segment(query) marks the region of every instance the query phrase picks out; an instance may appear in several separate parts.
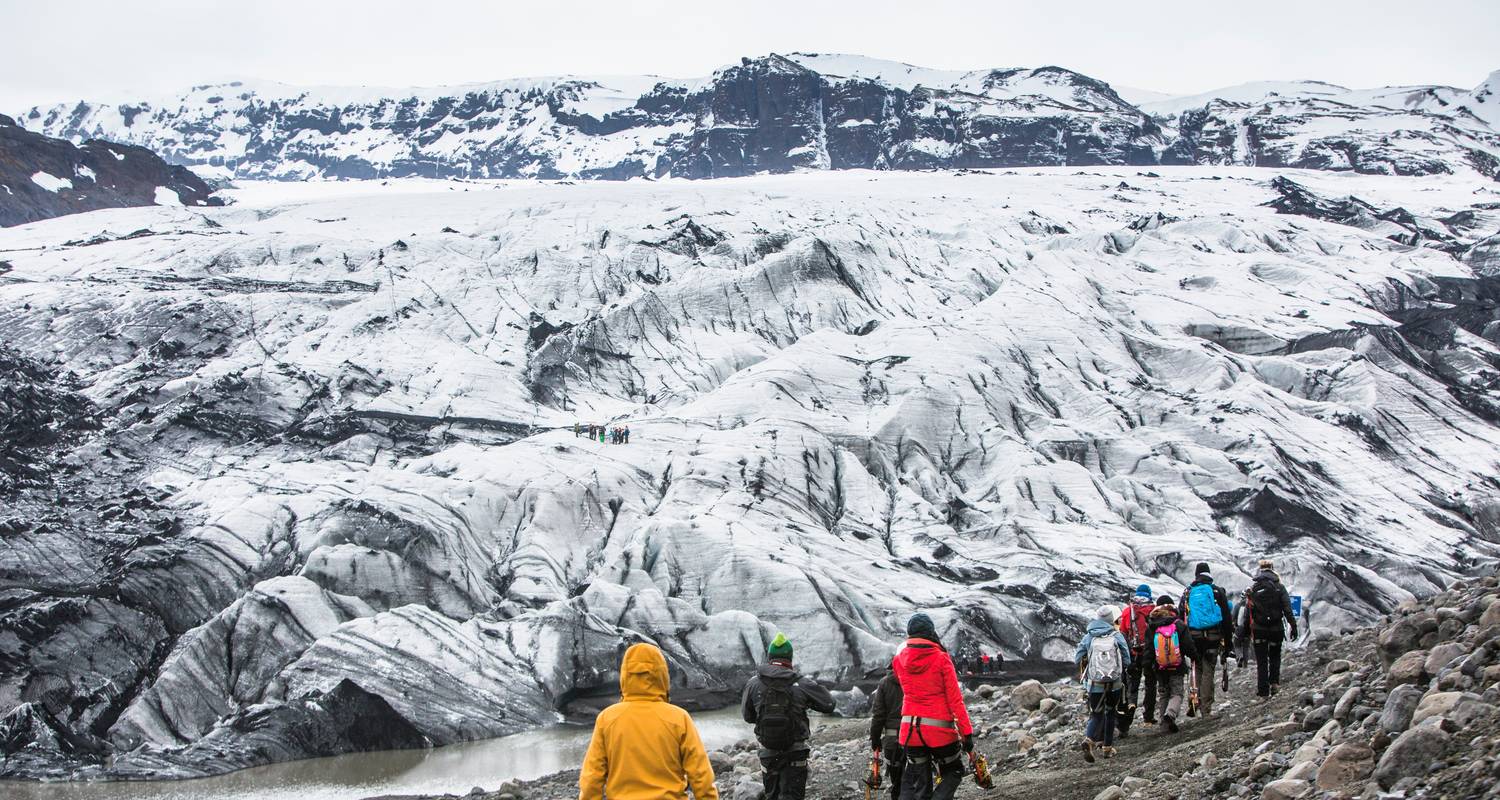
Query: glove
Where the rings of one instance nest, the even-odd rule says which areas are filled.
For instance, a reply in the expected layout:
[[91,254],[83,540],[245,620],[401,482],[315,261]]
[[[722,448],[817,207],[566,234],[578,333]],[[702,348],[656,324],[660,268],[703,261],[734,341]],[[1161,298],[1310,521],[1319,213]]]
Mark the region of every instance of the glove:
[[962,738],[962,748],[964,753],[973,753],[974,747],[972,735],[964,735]]
[[1297,625],[1294,623],[1290,625],[1289,638],[1290,640],[1295,641],[1299,636],[1299,631]]

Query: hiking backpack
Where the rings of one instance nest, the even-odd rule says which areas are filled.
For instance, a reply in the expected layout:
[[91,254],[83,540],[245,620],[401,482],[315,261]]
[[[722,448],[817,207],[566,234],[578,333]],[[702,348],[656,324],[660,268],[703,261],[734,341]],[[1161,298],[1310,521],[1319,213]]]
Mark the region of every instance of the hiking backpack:
[[1207,630],[1219,626],[1223,621],[1223,614],[1214,592],[1214,585],[1206,583],[1196,583],[1189,589],[1188,596],[1187,621],[1190,630]]
[[1155,665],[1161,669],[1174,670],[1180,667],[1182,663],[1182,656],[1176,623],[1172,622],[1157,629],[1154,636]]
[[1247,596],[1252,624],[1261,629],[1280,628],[1282,623],[1283,609],[1281,601],[1281,594],[1274,582],[1267,580],[1260,580],[1254,582]]
[[1136,606],[1132,605],[1126,607],[1124,612],[1123,625],[1128,644],[1133,654],[1138,655],[1144,652],[1150,638],[1148,614]]
[[1099,684],[1111,684],[1119,681],[1123,673],[1123,663],[1117,647],[1114,633],[1103,635],[1096,635],[1091,638],[1087,654],[1087,661],[1085,676],[1090,683]]
[[797,739],[793,718],[793,702],[792,689],[796,681],[795,677],[788,679],[761,679],[763,691],[754,732],[761,746],[771,751],[784,751],[792,749]]

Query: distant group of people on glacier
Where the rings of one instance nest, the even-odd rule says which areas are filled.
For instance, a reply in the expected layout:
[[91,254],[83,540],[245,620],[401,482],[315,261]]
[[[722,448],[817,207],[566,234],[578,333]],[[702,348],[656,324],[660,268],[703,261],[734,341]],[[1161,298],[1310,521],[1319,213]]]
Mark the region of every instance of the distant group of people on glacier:
[[[1223,588],[1214,584],[1208,563],[1197,563],[1193,582],[1176,602],[1169,594],[1153,599],[1148,585],[1140,585],[1123,609],[1101,606],[1077,646],[1074,660],[1088,698],[1089,714],[1081,750],[1086,761],[1115,756],[1114,739],[1128,736],[1144,686],[1144,719],[1167,733],[1175,733],[1186,703],[1188,716],[1212,717],[1217,664],[1224,664],[1224,689],[1228,684],[1227,659],[1233,654],[1244,667],[1252,650],[1257,666],[1257,695],[1264,698],[1278,692],[1282,642],[1299,637],[1289,595],[1269,560],[1260,560],[1249,588],[1231,605]],[[973,731],[955,665],[927,613],[916,613],[907,621],[907,637],[873,696],[869,729],[873,771],[865,780],[867,798],[879,791],[883,764],[892,800],[951,800],[967,772],[985,789],[991,785],[987,764],[974,750]],[[712,767],[689,713],[667,702],[669,682],[666,659],[655,645],[635,644],[626,651],[620,670],[622,700],[599,715],[580,775],[580,800],[650,800],[685,797],[689,787],[697,800],[718,800]],[[831,713],[836,705],[828,689],[793,669],[793,643],[778,633],[742,694],[741,717],[755,726],[766,800],[804,800],[809,773],[811,712]]]
[[575,422],[573,426],[574,437],[585,437],[603,443],[607,441],[612,444],[628,444],[630,437],[630,428],[626,426],[609,426],[579,423]]
[[1081,746],[1086,761],[1115,756],[1115,738],[1127,738],[1144,690],[1143,719],[1149,724],[1158,724],[1165,733],[1176,733],[1186,704],[1186,715],[1211,718],[1218,684],[1229,689],[1228,658],[1235,657],[1241,667],[1247,666],[1252,650],[1256,666],[1256,694],[1265,699],[1279,690],[1282,645],[1299,634],[1289,595],[1269,559],[1259,560],[1250,585],[1231,607],[1225,590],[1215,584],[1208,563],[1196,564],[1194,580],[1176,601],[1168,594],[1153,599],[1149,585],[1141,584],[1123,609],[1100,606],[1075,650],[1075,662],[1088,695],[1089,718]]

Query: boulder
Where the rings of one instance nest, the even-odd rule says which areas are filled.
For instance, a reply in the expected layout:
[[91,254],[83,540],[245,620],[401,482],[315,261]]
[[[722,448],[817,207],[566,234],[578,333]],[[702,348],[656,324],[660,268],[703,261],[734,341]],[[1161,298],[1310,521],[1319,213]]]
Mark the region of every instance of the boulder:
[[1334,748],[1318,769],[1315,781],[1318,788],[1324,790],[1338,790],[1353,787],[1368,779],[1373,773],[1375,766],[1375,753],[1368,745],[1355,742],[1347,742]]
[[763,785],[758,776],[748,775],[742,775],[734,786],[730,800],[760,800],[763,796]]
[[1413,714],[1412,725],[1419,725],[1429,718],[1441,716],[1453,721],[1459,728],[1467,728],[1476,721],[1489,719],[1495,715],[1495,709],[1491,706],[1479,695],[1472,693],[1452,691],[1448,692],[1429,692],[1422,697]]
[[1209,752],[1204,754],[1200,760],[1200,766],[1206,770],[1210,770],[1216,767],[1219,763],[1216,754]]
[[1314,731],[1320,728],[1333,718],[1333,706],[1325,704],[1312,709],[1307,714],[1303,721],[1302,726],[1305,731]]
[[1382,788],[1389,788],[1402,778],[1426,776],[1433,762],[1443,757],[1452,736],[1433,724],[1411,728],[1403,733],[1388,747],[1376,766],[1374,776]]
[[1295,800],[1310,794],[1312,787],[1307,780],[1282,779],[1266,784],[1261,796],[1263,800]]
[[1361,686],[1350,686],[1336,703],[1333,710],[1333,718],[1342,722],[1349,722],[1354,708],[1361,698],[1363,690]]
[[1285,780],[1292,780],[1311,781],[1315,778],[1319,764],[1315,761],[1303,761],[1305,762],[1295,764],[1280,777]]
[[1280,739],[1302,730],[1302,726],[1298,723],[1290,721],[1256,728],[1256,734],[1269,739]]
[[1500,625],[1500,602],[1496,602],[1495,596],[1489,595],[1489,603],[1479,618],[1478,623],[1479,627],[1483,629],[1493,625]]
[[1108,786],[1095,795],[1094,800],[1121,800],[1125,795],[1124,791],[1118,786]]
[[1048,697],[1041,700],[1038,708],[1041,712],[1050,716],[1059,710],[1060,704],[1053,698]]
[[1292,757],[1292,765],[1295,766],[1304,763],[1309,763],[1316,764],[1322,760],[1323,755],[1322,748],[1314,743],[1311,742],[1304,744],[1295,751]]
[[1046,690],[1038,680],[1030,679],[1017,685],[1011,693],[1011,700],[1013,704],[1020,708],[1028,710],[1038,710],[1042,700],[1049,696]]
[[1417,627],[1408,619],[1403,619],[1385,629],[1380,635],[1378,641],[1383,665],[1389,665],[1402,655],[1417,648],[1421,633]]
[[1398,657],[1390,666],[1387,677],[1387,685],[1392,686],[1418,684],[1426,683],[1427,676],[1425,665],[1428,653],[1421,650],[1413,650]]
[[987,700],[993,698],[997,692],[997,688],[993,685],[989,684],[982,684],[975,689],[975,691],[980,697]]
[[1336,659],[1329,662],[1325,668],[1327,674],[1332,675],[1351,671],[1353,666],[1350,661],[1343,659]]
[[1379,727],[1390,734],[1398,734],[1410,727],[1414,713],[1423,696],[1422,691],[1414,686],[1398,686],[1389,693],[1379,720]]
[[1451,641],[1436,645],[1430,652],[1423,666],[1428,675],[1437,675],[1439,671],[1467,653],[1466,648]]
[[1144,778],[1135,776],[1129,776],[1122,780],[1120,786],[1125,792],[1134,792],[1150,785],[1150,781]]

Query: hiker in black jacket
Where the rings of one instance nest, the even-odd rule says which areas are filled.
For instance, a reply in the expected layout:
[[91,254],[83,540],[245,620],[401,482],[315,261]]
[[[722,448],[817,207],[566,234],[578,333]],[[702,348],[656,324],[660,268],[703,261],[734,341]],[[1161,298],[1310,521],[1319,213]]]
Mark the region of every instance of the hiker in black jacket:
[[1286,636],[1282,623],[1289,627],[1290,640],[1295,640],[1299,634],[1296,619],[1293,614],[1289,595],[1269,560],[1261,559],[1246,596],[1252,640],[1257,670],[1257,696],[1264,698],[1276,694],[1279,689],[1281,652]]
[[1197,712],[1204,718],[1211,717],[1216,688],[1215,673],[1218,662],[1226,662],[1232,648],[1233,632],[1232,611],[1224,589],[1215,585],[1207,563],[1201,562],[1196,565],[1194,581],[1183,594],[1178,607],[1181,617],[1187,624],[1195,653],[1198,706]]
[[[892,800],[899,800],[906,758],[905,751],[899,740],[902,712],[903,692],[894,671],[889,671],[878,685],[872,698],[870,732],[871,744],[874,752],[880,754],[885,766]],[[931,786],[919,796],[923,798],[931,797]]]
[[755,733],[761,746],[759,754],[763,769],[764,800],[804,800],[808,775],[810,723],[808,709],[824,713],[834,712],[835,704],[829,691],[811,679],[801,676],[792,669],[793,647],[784,635],[778,633],[768,648],[769,663],[758,666],[757,674],[746,685],[742,700],[742,718],[755,726]]

